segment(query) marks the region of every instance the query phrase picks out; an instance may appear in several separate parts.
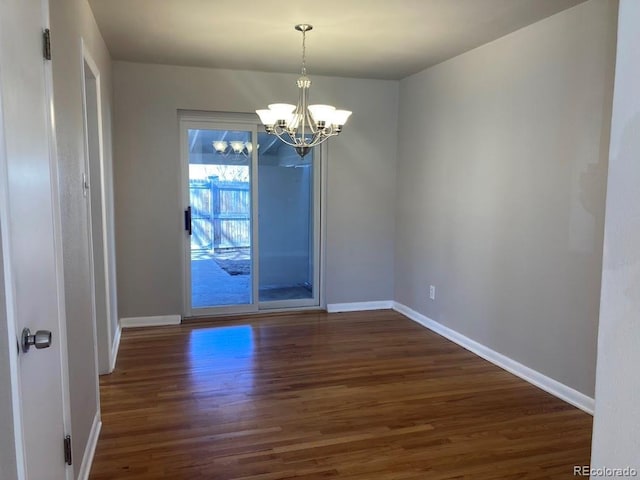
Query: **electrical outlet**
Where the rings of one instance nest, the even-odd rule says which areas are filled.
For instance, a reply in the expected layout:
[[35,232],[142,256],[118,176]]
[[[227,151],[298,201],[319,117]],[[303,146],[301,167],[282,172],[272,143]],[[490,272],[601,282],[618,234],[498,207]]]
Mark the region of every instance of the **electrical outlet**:
[[429,290],[429,297],[431,300],[435,300],[436,290],[434,285],[430,285]]

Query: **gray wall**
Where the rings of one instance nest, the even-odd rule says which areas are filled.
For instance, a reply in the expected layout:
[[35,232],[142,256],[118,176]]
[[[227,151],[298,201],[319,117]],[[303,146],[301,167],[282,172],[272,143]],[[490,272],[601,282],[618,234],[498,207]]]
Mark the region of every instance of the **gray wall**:
[[[591,0],[403,80],[400,87],[396,221],[395,300],[497,351],[592,397],[594,388],[607,155],[613,76],[617,2]],[[429,300],[429,285],[436,285],[436,300]]]
[[[640,376],[637,369],[640,361],[640,202],[640,70],[640,3],[635,0],[622,0],[620,4],[615,88],[609,160],[600,319],[598,342],[598,362],[596,386],[596,404],[591,465],[595,468],[610,467],[633,467],[640,472],[640,404],[637,399],[640,388]],[[620,476],[614,478],[630,478]]]
[[[179,138],[177,109],[229,112],[250,112],[276,100],[292,102],[296,99],[295,75],[114,62],[114,159],[119,313],[121,317],[183,314],[182,283],[183,236]],[[330,103],[355,111],[342,136],[332,140],[329,149],[327,215],[327,254],[326,299],[330,303],[391,299],[393,292],[393,266],[396,130],[398,82],[312,76],[314,83],[311,94],[314,101]]]
[[[93,340],[95,327],[92,320],[91,306],[87,210],[81,187],[82,174],[84,170],[84,133],[81,82],[83,71],[81,52],[81,37],[97,64],[102,77],[102,91],[105,165],[108,173],[111,168],[111,104],[110,57],[86,0],[59,0],[51,7],[51,16],[54,95],[62,218],[65,301],[69,352],[69,379],[70,385],[73,449],[76,460],[74,467],[77,475],[92,424],[98,408],[96,364],[96,354]],[[107,198],[111,201],[110,191]],[[107,186],[111,179],[107,177]]]

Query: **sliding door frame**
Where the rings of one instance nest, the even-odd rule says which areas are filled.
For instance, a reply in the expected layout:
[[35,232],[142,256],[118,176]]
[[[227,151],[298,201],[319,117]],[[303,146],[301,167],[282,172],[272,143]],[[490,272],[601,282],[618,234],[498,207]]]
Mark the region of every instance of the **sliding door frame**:
[[178,111],[178,116],[180,132],[180,143],[182,202],[185,210],[190,206],[189,182],[189,160],[188,129],[217,130],[233,130],[250,132],[253,148],[250,159],[251,234],[251,302],[246,304],[199,308],[193,308],[192,304],[191,265],[191,238],[184,228],[182,232],[183,238],[183,295],[184,317],[225,315],[247,313],[254,313],[258,311],[258,284],[259,278],[258,249],[258,205],[257,124],[253,118],[249,119],[242,115],[230,114],[195,112],[184,112]]
[[314,233],[314,283],[314,297],[313,302],[293,304],[289,301],[281,301],[259,302],[259,238],[258,217],[259,213],[258,196],[259,185],[258,164],[258,118],[256,114],[178,110],[178,121],[180,133],[181,182],[182,202],[185,210],[189,205],[189,160],[187,130],[191,128],[218,130],[243,130],[252,132],[253,148],[251,162],[251,205],[252,303],[238,306],[224,306],[205,309],[193,309],[191,305],[191,269],[190,238],[183,229],[183,305],[184,317],[219,316],[248,313],[311,310],[326,310],[325,288],[326,256],[326,241],[327,237],[326,218],[328,147],[326,143],[314,148],[313,173],[314,199],[314,225],[319,231]]

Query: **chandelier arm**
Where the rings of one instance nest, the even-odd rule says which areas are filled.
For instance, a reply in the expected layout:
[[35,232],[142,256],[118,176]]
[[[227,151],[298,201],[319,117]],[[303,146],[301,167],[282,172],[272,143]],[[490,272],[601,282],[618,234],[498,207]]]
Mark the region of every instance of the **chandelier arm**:
[[295,134],[297,131],[293,133],[276,125],[272,132],[266,132],[268,133],[276,135],[279,139],[288,145],[295,147],[300,146],[305,146],[312,147],[320,144],[327,140],[328,138],[339,135],[340,132],[335,132],[332,126],[325,128],[324,130],[318,129],[312,132],[313,136],[309,142],[304,141],[304,137],[296,137]]
[[285,129],[283,131],[283,135],[286,133],[292,143],[288,143],[291,145],[295,146],[299,146],[300,144],[299,137],[298,139],[297,134],[299,126],[296,126],[295,130]]
[[323,143],[328,140],[329,137],[320,137],[319,136],[320,140],[314,143],[309,145],[309,147],[314,147]]
[[333,125],[330,125],[325,128],[324,135],[328,137],[336,136],[340,133],[334,131]]
[[[331,136],[336,136],[338,133],[333,133],[329,135],[324,135],[319,131],[315,134],[311,141],[307,143],[299,143],[300,138],[293,137],[288,131],[281,129],[277,130],[275,129],[271,134],[275,135],[284,143],[290,146],[297,147],[303,146],[312,147],[319,145],[327,140]],[[294,142],[290,141],[284,136],[286,134],[290,136],[288,137],[296,141]]]
[[[306,144],[305,135],[306,125],[308,121],[308,87],[301,87],[300,98],[298,106],[300,110],[301,118],[301,124],[300,137],[302,145]],[[304,72],[306,73],[306,67],[303,67]],[[303,39],[304,37],[304,31],[303,33]],[[308,124],[311,126],[311,123]]]
[[280,140],[288,145],[295,147],[300,145],[296,144],[298,143],[293,143],[289,141],[283,136],[285,133],[289,135],[290,138],[294,138],[285,130],[281,129],[274,129],[274,131],[270,133],[273,134],[277,136]]
[[305,105],[304,116],[309,125],[309,130],[313,137],[317,136],[321,131],[320,129],[315,127],[314,124],[313,120],[310,114],[308,107],[308,97]]
[[297,130],[293,132],[287,132],[291,141],[294,146],[300,146],[301,142],[299,137],[296,136]]
[[321,139],[323,139],[323,135],[321,130],[318,130],[314,135],[311,140],[310,145],[316,145],[320,143]]
[[305,146],[312,147],[313,147],[322,143],[328,139],[329,137],[325,136],[321,130],[317,130],[317,131],[313,136],[310,141],[305,144]]

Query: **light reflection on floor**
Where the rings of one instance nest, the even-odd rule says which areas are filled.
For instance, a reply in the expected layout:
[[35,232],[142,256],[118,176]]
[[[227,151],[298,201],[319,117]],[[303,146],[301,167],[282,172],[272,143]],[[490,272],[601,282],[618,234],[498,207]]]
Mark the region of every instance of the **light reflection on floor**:
[[252,392],[254,385],[253,365],[254,359],[254,335],[253,328],[249,325],[196,329],[191,332],[189,340],[189,358],[190,366],[189,371],[192,383],[191,387],[196,396],[200,393],[207,392],[209,398],[213,391],[216,397],[227,397],[231,395],[245,395]]

